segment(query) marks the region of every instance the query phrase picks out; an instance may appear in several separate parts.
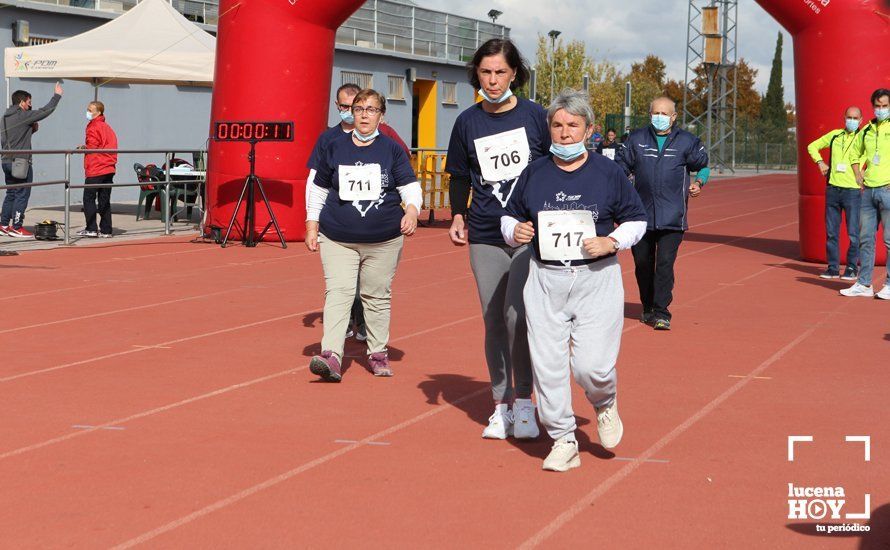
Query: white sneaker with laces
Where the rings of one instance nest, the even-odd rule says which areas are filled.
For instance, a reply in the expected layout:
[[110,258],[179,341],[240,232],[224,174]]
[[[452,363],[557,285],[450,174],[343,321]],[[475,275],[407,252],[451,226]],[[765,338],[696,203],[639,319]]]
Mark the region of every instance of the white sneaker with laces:
[[865,286],[857,282],[850,287],[846,289],[842,289],[839,291],[841,295],[852,297],[874,297],[874,292],[871,286]]
[[580,467],[580,458],[578,450],[578,445],[576,440],[567,438],[574,436],[567,435],[554,442],[550,452],[543,462],[542,469],[550,471],[564,472],[570,469]]
[[482,437],[488,439],[505,439],[509,436],[513,435],[513,416],[507,404],[496,405],[494,413],[489,418],[489,423],[483,431]]
[[877,293],[876,292],[875,297],[884,300],[890,300],[890,283],[884,285],[882,289]]
[[536,407],[530,399],[515,399],[514,402],[512,412],[514,424],[513,425],[513,435],[518,439],[534,439],[538,437],[540,433],[535,414]]
[[617,406],[617,398],[608,406],[595,408],[597,417],[597,427],[599,439],[601,444],[604,448],[609,449],[616,447],[622,439],[623,433],[623,424],[619,416]]

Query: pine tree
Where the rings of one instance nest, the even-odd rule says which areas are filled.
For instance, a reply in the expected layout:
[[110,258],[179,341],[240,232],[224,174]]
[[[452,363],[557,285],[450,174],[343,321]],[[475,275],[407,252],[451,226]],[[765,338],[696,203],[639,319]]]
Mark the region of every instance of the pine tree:
[[767,143],[784,143],[788,140],[787,123],[787,114],[785,109],[784,90],[782,83],[782,51],[783,39],[781,31],[778,35],[767,91],[761,103],[760,123],[761,139]]

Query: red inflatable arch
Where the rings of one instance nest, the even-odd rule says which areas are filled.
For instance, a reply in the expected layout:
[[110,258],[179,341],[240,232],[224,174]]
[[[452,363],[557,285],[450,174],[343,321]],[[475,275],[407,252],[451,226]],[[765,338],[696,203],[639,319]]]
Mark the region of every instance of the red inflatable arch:
[[[362,4],[364,0],[222,0],[220,6],[214,87],[211,111],[211,129],[215,121],[293,121],[295,140],[291,142],[268,142],[256,144],[256,171],[262,182],[286,240],[291,241],[302,240],[304,235],[306,164],[315,140],[327,124],[336,29]],[[206,225],[226,228],[249,170],[247,155],[249,144],[245,142],[217,142],[210,140],[207,180],[208,216]],[[256,229],[261,231],[269,221],[266,208],[257,192]],[[264,240],[278,240],[272,229]],[[232,237],[241,238],[237,223]],[[243,206],[238,218],[243,222]]]
[[[797,117],[800,239],[802,257],[807,260],[824,262],[826,258],[824,212],[825,180],[806,152],[807,144],[832,129],[841,128],[844,109],[851,105],[860,106],[865,120],[874,117],[869,97],[876,88],[889,86],[890,73],[890,0],[756,0],[793,36]],[[885,263],[885,251],[880,236],[876,242],[876,263]],[[843,232],[841,258],[845,257],[848,240]]]

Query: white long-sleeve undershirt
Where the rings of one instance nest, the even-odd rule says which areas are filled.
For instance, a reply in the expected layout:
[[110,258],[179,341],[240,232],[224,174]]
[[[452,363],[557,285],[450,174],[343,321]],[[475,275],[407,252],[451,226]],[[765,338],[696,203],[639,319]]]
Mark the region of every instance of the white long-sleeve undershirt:
[[[641,240],[646,231],[647,221],[628,221],[617,226],[608,236],[613,238],[617,241],[619,250],[624,250],[629,249]],[[510,216],[501,216],[501,232],[504,239],[507,244],[512,247],[517,247],[521,244],[514,240],[515,227],[521,222]]]
[[[319,221],[321,211],[324,206],[330,190],[314,184],[311,180],[307,182],[307,195],[306,199],[307,209],[306,221]],[[400,195],[402,202],[406,205],[413,205],[419,213],[423,205],[423,193],[419,183],[416,181],[411,183],[400,186],[397,189]]]

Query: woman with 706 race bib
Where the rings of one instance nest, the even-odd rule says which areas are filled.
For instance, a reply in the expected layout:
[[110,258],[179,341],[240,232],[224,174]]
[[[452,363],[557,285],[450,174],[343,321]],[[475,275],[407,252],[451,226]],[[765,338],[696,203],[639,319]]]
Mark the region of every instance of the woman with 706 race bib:
[[[482,309],[485,332],[485,355],[491,379],[495,410],[482,434],[484,438],[503,439],[513,434],[518,439],[531,439],[539,435],[534,406],[531,400],[532,382],[522,298],[522,288],[528,275],[529,252],[525,246],[515,249],[506,244],[500,233],[500,219],[513,190],[516,179],[529,162],[546,154],[550,144],[545,112],[541,106],[513,95],[512,88],[522,87],[531,75],[515,45],[508,39],[490,39],[478,49],[468,67],[468,78],[483,100],[459,114],[452,131],[445,169],[450,175],[450,198],[453,220],[449,233],[453,243],[461,247],[469,242],[471,266],[476,282]],[[471,187],[473,193],[472,204],[467,208]]]
[[355,119],[353,132],[337,136],[331,141],[318,165],[314,180],[309,186],[305,243],[310,251],[320,250],[325,279],[324,333],[321,354],[310,359],[310,371],[328,382],[341,382],[344,342],[358,279],[360,296],[364,308],[368,348],[367,369],[377,376],[392,376],[387,350],[391,305],[391,285],[403,246],[403,235],[411,235],[416,231],[418,214],[422,206],[422,192],[406,153],[394,140],[379,134],[378,127],[386,110],[385,98],[375,90],[366,89],[355,95],[351,109]]
[[599,440],[605,449],[617,446],[624,431],[618,413],[616,364],[622,335],[624,299],[621,271],[616,256],[618,250],[629,249],[641,239],[646,229],[646,212],[641,200],[619,165],[601,155],[587,153],[583,143],[592,135],[593,114],[586,94],[568,90],[555,99],[548,111],[552,156],[532,162],[520,176],[501,223],[502,236],[514,247],[532,242],[534,254],[524,292],[530,349],[540,420],[556,443],[542,465],[545,470],[564,471],[581,465],[575,435],[576,423],[571,403],[570,372],[596,410]]

